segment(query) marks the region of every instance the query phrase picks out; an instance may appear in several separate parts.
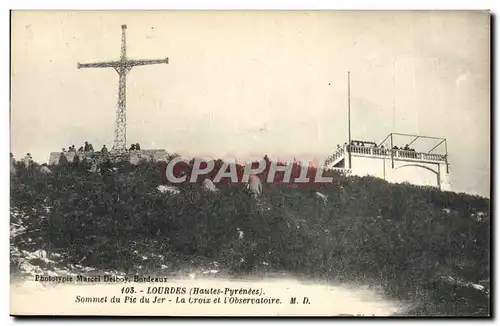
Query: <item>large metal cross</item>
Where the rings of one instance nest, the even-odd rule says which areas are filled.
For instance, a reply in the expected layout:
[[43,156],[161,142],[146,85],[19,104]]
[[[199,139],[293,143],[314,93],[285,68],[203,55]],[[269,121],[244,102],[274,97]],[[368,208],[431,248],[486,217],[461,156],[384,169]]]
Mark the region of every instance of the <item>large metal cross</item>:
[[126,134],[126,75],[134,66],[138,66],[168,63],[168,58],[156,60],[128,60],[126,54],[126,25],[122,25],[121,57],[119,61],[100,62],[90,63],[78,63],[76,68],[114,68],[119,76],[118,98],[117,105],[117,109],[115,127],[115,137],[113,147],[111,152],[118,153],[123,153],[127,151]]

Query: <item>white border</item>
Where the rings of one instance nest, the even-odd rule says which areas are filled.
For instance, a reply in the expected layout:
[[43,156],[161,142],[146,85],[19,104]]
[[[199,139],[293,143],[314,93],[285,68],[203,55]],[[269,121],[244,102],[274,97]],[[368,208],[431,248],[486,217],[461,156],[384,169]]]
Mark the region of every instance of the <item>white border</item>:
[[154,1],[150,0],[138,1],[123,0],[119,2],[99,1],[92,0],[86,1],[75,1],[67,2],[50,0],[41,2],[32,0],[30,1],[11,1],[15,4],[10,9],[201,9],[205,10],[224,9],[232,10],[237,9],[288,9],[292,10],[303,9],[331,9],[346,10],[350,9],[361,10],[373,9],[377,10],[388,9],[410,9],[415,10],[426,9],[430,9],[434,10],[439,9],[467,9],[465,10],[476,9],[483,10],[492,8],[496,2],[490,0],[462,1],[439,1],[435,0],[403,1],[378,0],[374,1],[364,0],[338,1],[311,0],[307,1],[303,0],[290,0],[286,1],[270,0],[220,0],[204,1],[186,0]]
[[[0,167],[6,182],[2,182],[0,202],[3,220],[1,224],[3,235],[3,247],[1,260],[4,264],[1,271],[2,283],[5,287],[2,298],[2,317],[10,324],[15,322],[9,315],[9,239],[8,231],[9,209],[9,166],[7,162],[7,151],[9,147],[9,60],[10,9],[23,10],[34,9],[45,10],[80,9],[87,10],[110,9],[121,10],[145,10],[168,9],[179,10],[183,9],[192,10],[241,10],[245,9],[252,10],[262,9],[269,10],[325,10],[329,9],[346,10],[483,10],[488,9],[495,13],[499,12],[498,8],[500,1],[496,0],[454,1],[422,0],[409,1],[385,0],[376,0],[372,1],[364,0],[339,1],[299,0],[282,1],[272,0],[215,0],[207,1],[179,0],[175,1],[127,0],[113,2],[100,0],[72,1],[32,1],[2,1],[2,12],[0,20],[2,42],[3,46],[1,52],[1,72],[3,77],[1,91],[2,115],[0,131],[1,135],[1,152],[4,158],[0,160]],[[116,320],[115,323],[127,323],[142,324],[143,320],[133,320]],[[83,322],[103,325],[112,322],[109,320],[95,321],[95,319]],[[148,321],[175,323],[179,321],[154,319]],[[53,320],[42,320],[41,323],[52,324]],[[490,91],[497,93],[498,85]],[[253,322],[266,323],[268,321],[256,320]],[[420,323],[428,323],[431,321],[421,320]],[[75,322],[64,319],[64,323]],[[193,322],[206,322],[206,321],[194,320]],[[496,44],[499,38],[495,36]],[[490,199],[495,202],[496,197]],[[33,135],[34,138],[42,135]],[[495,149],[499,146],[497,142]],[[491,231],[496,234],[495,230]]]

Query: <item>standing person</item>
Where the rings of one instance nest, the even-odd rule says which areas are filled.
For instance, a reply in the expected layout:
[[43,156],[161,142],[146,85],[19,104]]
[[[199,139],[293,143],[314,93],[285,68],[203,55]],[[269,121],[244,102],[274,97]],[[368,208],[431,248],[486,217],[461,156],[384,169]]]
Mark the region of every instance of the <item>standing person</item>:
[[10,153],[10,169],[12,174],[16,174],[16,169],[15,164],[16,162],[14,157],[12,153]]
[[102,155],[103,154],[107,154],[108,152],[108,148],[107,150],[106,145],[103,145],[102,149],[101,150]]
[[24,159],[24,164],[27,169],[32,163],[32,158],[30,153],[27,153],[27,154]]
[[60,165],[64,165],[68,164],[68,161],[64,152],[61,152],[60,155],[58,163]]
[[256,175],[250,175],[247,183],[245,187],[249,192],[253,198],[255,198],[259,197],[262,193],[262,186],[260,178]]
[[80,164],[80,159],[79,155],[75,153],[74,157],[73,158],[73,162],[72,160],[73,165],[75,168],[79,166]]
[[89,150],[89,145],[87,141],[85,141],[84,147],[84,151],[88,152]]

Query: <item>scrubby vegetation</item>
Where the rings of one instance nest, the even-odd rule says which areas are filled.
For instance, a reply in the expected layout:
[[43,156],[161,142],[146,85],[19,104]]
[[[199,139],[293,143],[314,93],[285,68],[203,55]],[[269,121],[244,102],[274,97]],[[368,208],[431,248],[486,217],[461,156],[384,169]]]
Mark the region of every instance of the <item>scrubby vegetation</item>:
[[[170,271],[207,266],[217,262],[217,269],[236,275],[276,271],[340,281],[368,282],[382,286],[388,294],[418,304],[407,314],[416,315],[449,315],[484,316],[490,314],[489,284],[490,266],[490,202],[486,198],[403,184],[390,184],[377,178],[336,176],[334,183],[319,190],[329,198],[326,204],[319,202],[313,194],[319,189],[284,187],[278,184],[264,184],[264,194],[257,200],[252,199],[242,187],[225,182],[219,185],[219,193],[202,192],[199,185],[182,184],[178,195],[161,194],[155,187],[165,182],[165,164],[145,163],[137,165],[119,164],[116,171],[92,173],[77,166],[51,166],[52,174],[40,173],[36,162],[28,170],[17,164],[15,174],[11,175],[11,207],[29,217],[24,223],[24,232],[10,240],[13,247],[29,251],[40,249],[59,254],[67,264],[79,264],[105,270],[115,270],[134,273],[141,269],[148,273],[159,270],[162,264]],[[469,283],[481,285],[485,291],[458,285]],[[16,268],[16,259],[11,259],[12,268]]]

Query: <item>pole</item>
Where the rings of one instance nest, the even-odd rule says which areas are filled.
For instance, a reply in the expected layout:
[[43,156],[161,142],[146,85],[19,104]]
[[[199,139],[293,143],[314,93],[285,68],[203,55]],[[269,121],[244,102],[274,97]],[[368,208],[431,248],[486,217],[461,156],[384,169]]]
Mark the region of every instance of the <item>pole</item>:
[[394,151],[393,146],[394,148],[393,141],[393,135],[392,133],[390,134],[391,138],[391,150],[390,148],[391,152],[391,161],[392,169],[394,169]]
[[350,71],[348,71],[348,150],[349,168],[352,169],[351,149],[350,147],[351,145],[351,118],[350,99],[351,95],[350,94]]
[[348,71],[348,144],[352,143],[351,142],[351,118],[350,101],[350,71]]
[[449,171],[448,155],[447,146],[447,141],[445,138],[444,142],[445,148],[445,152],[446,168],[446,172],[448,175]]

